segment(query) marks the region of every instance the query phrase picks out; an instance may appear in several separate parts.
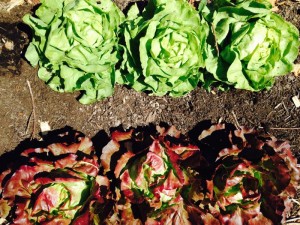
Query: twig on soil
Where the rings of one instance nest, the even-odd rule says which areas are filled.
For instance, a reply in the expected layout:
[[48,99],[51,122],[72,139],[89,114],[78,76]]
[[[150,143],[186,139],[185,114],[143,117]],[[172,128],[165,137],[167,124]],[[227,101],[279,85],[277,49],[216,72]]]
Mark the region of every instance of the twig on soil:
[[269,128],[272,130],[300,130],[300,127],[289,127],[291,128],[287,127],[278,128],[274,127]]
[[233,116],[235,124],[235,126],[239,129],[240,129],[240,125],[237,119],[235,112],[232,110],[231,112]]
[[[30,80],[26,80],[27,82],[27,83],[31,97],[32,104],[32,108],[33,122],[33,128],[31,136],[31,138],[34,138],[36,133],[36,120],[35,105],[34,98],[30,82],[28,81]],[[31,118],[31,115],[30,116]]]
[[292,201],[300,206],[300,202],[295,199],[291,198],[291,202]]
[[25,135],[27,135],[29,128],[30,123],[32,115],[32,112],[31,112],[27,120],[26,124]]
[[8,5],[4,5],[4,9],[5,7],[8,12],[10,11],[17,6],[24,4],[24,0],[11,0],[10,2],[6,3]]
[[[269,127],[271,128],[267,128],[270,130],[300,130],[300,127]],[[260,129],[264,129],[264,127],[257,127]]]
[[283,103],[280,103],[274,107],[274,109],[278,109],[282,104]]
[[287,219],[286,222],[286,224],[299,224],[297,223],[293,223],[300,220],[300,217],[296,217],[296,218]]
[[289,114],[289,110],[288,109],[282,100],[282,104],[284,108],[287,113],[288,114]]

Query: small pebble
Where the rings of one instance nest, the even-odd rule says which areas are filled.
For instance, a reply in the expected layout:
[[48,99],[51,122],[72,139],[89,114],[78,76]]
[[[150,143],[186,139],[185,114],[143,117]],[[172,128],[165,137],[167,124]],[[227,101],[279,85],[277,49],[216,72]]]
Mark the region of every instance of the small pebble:
[[4,45],[5,48],[11,51],[12,50],[14,49],[14,42],[12,41],[6,41]]
[[298,97],[299,96],[294,96],[293,98],[292,96],[292,100],[296,107],[296,108],[300,107],[300,101]]

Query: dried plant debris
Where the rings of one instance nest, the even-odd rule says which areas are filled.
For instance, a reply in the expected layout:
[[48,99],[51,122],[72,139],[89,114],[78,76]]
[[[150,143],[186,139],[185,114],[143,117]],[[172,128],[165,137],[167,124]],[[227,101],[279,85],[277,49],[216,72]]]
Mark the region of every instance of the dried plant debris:
[[16,7],[22,5],[26,3],[28,4],[35,5],[39,4],[41,2],[38,0],[11,0],[8,2],[4,2],[0,3],[1,10],[2,9],[8,11],[8,12],[12,10]]

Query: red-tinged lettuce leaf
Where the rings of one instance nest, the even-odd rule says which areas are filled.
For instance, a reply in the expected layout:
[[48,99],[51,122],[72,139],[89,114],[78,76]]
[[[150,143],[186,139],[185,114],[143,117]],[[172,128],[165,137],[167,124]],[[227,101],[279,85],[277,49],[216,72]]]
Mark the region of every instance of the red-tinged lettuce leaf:
[[72,225],[84,225],[91,224],[90,212],[88,211],[85,212],[81,215],[76,218],[72,223]]
[[114,224],[121,225],[141,225],[143,224],[141,220],[137,218],[134,217],[134,213],[133,213],[131,204],[129,203],[125,203],[127,204],[116,204],[108,217],[105,219],[104,224],[111,225],[116,225]]
[[182,146],[178,145],[180,146],[173,146],[175,147],[171,146],[170,148],[172,152],[173,151],[178,155],[180,155],[180,159],[183,160],[184,160],[190,157],[196,153],[194,152],[198,152],[199,150],[199,148],[197,146],[193,145],[186,146]]
[[31,225],[32,223],[30,222],[28,212],[26,210],[27,207],[28,209],[29,201],[28,199],[25,199],[21,202],[17,202],[15,206],[16,206],[15,215],[16,216],[11,223],[14,225]]
[[49,151],[49,149],[47,148],[29,148],[25,150],[21,153],[22,156],[26,156],[27,157],[32,154],[37,153],[48,153]]
[[184,206],[182,198],[178,197],[178,198],[169,203],[171,204],[161,209],[149,213],[147,219],[145,223],[147,225],[153,225],[168,224],[173,225],[182,224],[191,225],[191,222],[190,222],[188,213]]
[[260,213],[260,214],[253,218],[249,220],[248,219],[248,224],[251,225],[262,225],[260,224],[267,225],[273,225],[274,223],[269,219],[265,217],[264,217],[262,213]]
[[56,224],[63,225],[67,225],[71,224],[71,221],[73,220],[64,218],[58,216],[58,217],[52,219],[52,220],[39,223],[42,225],[51,225]]
[[102,149],[102,153],[100,157],[101,163],[104,169],[104,173],[106,173],[110,171],[110,167],[111,159],[112,155],[118,151],[119,151],[120,146],[118,142],[114,140],[112,140]]
[[292,186],[297,186],[300,179],[300,171],[298,167],[297,166],[297,158],[294,157],[291,151],[290,145],[285,141],[279,141],[274,137],[272,137],[272,140],[268,141],[267,140],[267,145],[268,145],[273,148],[274,151],[284,160],[290,171],[291,175],[291,183],[294,185]]
[[71,146],[66,146],[65,144],[61,143],[54,143],[56,144],[52,144],[48,146],[48,148],[53,155],[56,156],[64,154],[75,153],[77,152],[79,148],[78,149],[79,145],[77,143],[75,144],[69,145]]
[[42,148],[31,148],[21,152],[23,164],[19,164],[13,165],[12,172],[4,173],[0,180],[2,191],[0,201],[8,204],[0,204],[1,217],[6,218],[10,224],[69,224],[73,223],[78,224],[95,224],[98,216],[93,213],[93,204],[99,201],[99,204],[103,203],[109,191],[109,180],[103,176],[98,176],[99,168],[98,159],[95,154],[93,145],[89,138],[81,137],[77,134],[69,138],[75,142],[71,143],[54,143]]
[[0,199],[0,218],[7,218],[11,209],[11,206],[8,205],[8,201],[3,199]]
[[73,154],[69,154],[69,155],[63,158],[56,161],[55,162],[55,167],[58,168],[69,168],[76,172],[92,176],[96,177],[95,176],[98,174],[99,170],[99,165],[97,161],[98,160],[96,156],[94,154],[94,156],[90,158],[84,157],[84,158],[80,160],[76,159],[79,157],[77,155]]
[[168,128],[157,126],[156,128],[158,132],[160,135],[161,136],[167,136],[167,135],[172,137],[179,138],[180,138],[181,132],[178,130],[177,130],[175,126],[171,126]]
[[68,190],[65,188],[63,184],[52,184],[48,187],[43,188],[41,193],[39,193],[37,198],[32,209],[32,214],[34,215],[40,213],[41,211],[45,211],[46,212],[51,213],[58,210],[61,206],[67,202],[70,197]]
[[5,184],[2,195],[3,198],[8,200],[10,201],[10,205],[13,205],[13,201],[14,201],[16,196],[27,198],[30,198],[33,191],[34,187],[32,187],[32,183],[34,179],[34,177],[37,173],[47,171],[49,171],[54,168],[50,165],[43,166],[45,165],[40,166],[38,165],[34,166],[22,165],[10,178]]
[[131,139],[133,131],[134,130],[130,130],[126,132],[122,132],[117,130],[115,131],[111,134],[111,135],[112,140],[114,140],[118,142]]
[[136,179],[137,184],[139,184],[141,182],[137,180],[145,179],[145,178],[151,183],[152,183],[155,176],[164,175],[167,169],[167,165],[165,164],[164,159],[160,156],[152,152],[148,152],[145,160],[143,163],[143,169],[142,167],[138,167],[140,168],[139,172],[143,172],[140,170],[145,170],[144,175],[145,176],[141,176],[139,173],[138,179]]
[[47,146],[47,148],[31,148],[24,150],[21,154],[21,155],[26,156],[28,156],[33,153],[46,153],[51,152],[54,156],[58,156],[64,154],[76,153],[79,151],[89,155],[94,151],[94,148],[89,138],[85,137],[79,137],[79,133],[76,133],[75,136],[76,142],[74,143],[69,144],[65,143],[54,143]]
[[130,204],[124,204],[126,205],[118,208],[121,210],[120,215],[121,219],[120,220],[120,224],[129,225],[133,224],[134,225],[142,225],[142,222],[138,219],[134,218],[134,215]]
[[131,152],[126,152],[126,154],[125,152],[117,162],[117,164],[115,168],[114,173],[115,177],[119,177],[122,170],[123,170],[130,158],[131,158],[136,154],[134,154]]
[[133,188],[134,184],[134,182],[131,178],[128,170],[125,170],[124,173],[121,174],[120,178],[121,182],[120,189],[125,197],[126,200],[132,203],[139,203],[143,202],[144,198],[142,194],[140,192]]
[[209,213],[204,213],[206,214],[203,214],[201,218],[203,223],[203,224],[208,225],[221,225],[220,221],[214,217],[214,216]]
[[200,135],[198,136],[198,140],[201,140],[211,135],[212,135],[213,132],[220,130],[224,130],[225,128],[225,124],[224,124],[218,123],[220,124],[213,125],[208,129],[202,131]]
[[[10,173],[11,175],[12,170],[11,172],[11,169],[6,169],[8,170],[1,171],[0,176],[0,180],[3,184],[3,181]],[[3,190],[3,185],[2,183],[0,186],[0,194],[2,194]]]

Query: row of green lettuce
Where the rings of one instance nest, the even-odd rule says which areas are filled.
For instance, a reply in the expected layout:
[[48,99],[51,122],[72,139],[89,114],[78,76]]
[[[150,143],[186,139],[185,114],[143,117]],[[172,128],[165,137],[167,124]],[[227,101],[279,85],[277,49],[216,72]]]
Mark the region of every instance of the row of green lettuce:
[[215,0],[209,4],[204,0],[196,7],[183,0],[150,0],[144,8],[140,9],[136,4],[131,7],[125,16],[121,10],[110,0],[70,0],[42,0],[40,6],[36,11],[34,16],[26,14],[23,21],[33,29],[33,38],[26,52],[25,56],[33,66],[39,66],[38,76],[50,86],[54,91],[65,92],[83,91],[79,101],[85,105],[112,95],[115,84],[125,84],[138,91],[145,91],[153,95],[162,96],[168,94],[175,97],[184,95],[195,89],[199,83],[208,90],[212,86],[224,89],[231,86],[235,88],[256,91],[270,88],[273,84],[276,76],[284,75],[292,71],[294,62],[298,55],[299,45],[299,32],[297,28],[272,11],[272,4],[267,0],[239,0],[235,1],[227,0]]

